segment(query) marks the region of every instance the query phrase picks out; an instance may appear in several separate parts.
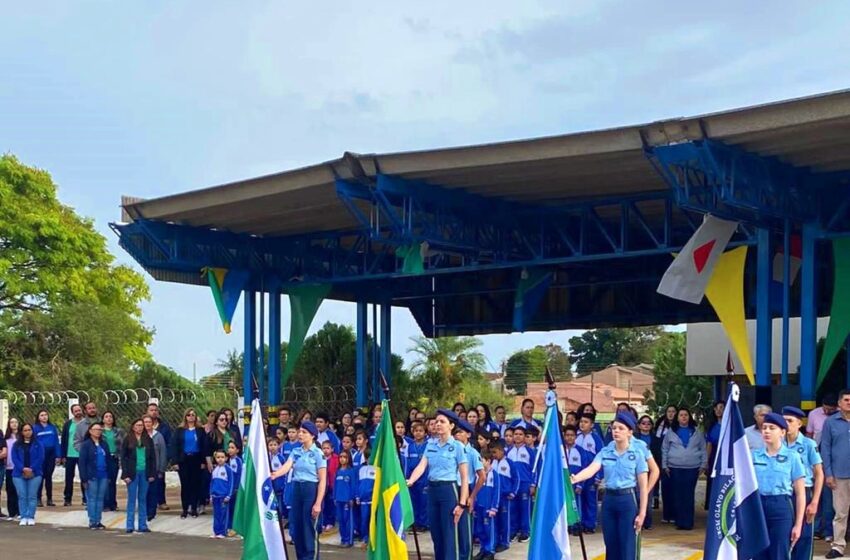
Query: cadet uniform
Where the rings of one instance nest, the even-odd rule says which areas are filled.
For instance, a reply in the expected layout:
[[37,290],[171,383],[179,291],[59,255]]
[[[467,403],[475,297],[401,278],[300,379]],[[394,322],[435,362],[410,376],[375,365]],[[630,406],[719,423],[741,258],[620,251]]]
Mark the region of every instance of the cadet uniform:
[[[428,502],[430,531],[434,546],[434,556],[439,559],[456,560],[458,556],[458,533],[453,512],[456,506],[460,505],[457,478],[460,465],[469,463],[462,445],[449,435],[445,443],[440,443],[439,439],[428,443],[424,452],[428,467]],[[453,412],[441,410],[437,413],[444,416],[457,425],[459,419]]]
[[[621,453],[616,448],[614,441],[607,445],[594,457],[593,462],[601,465],[606,488],[602,512],[602,526],[607,560],[635,560],[639,535],[635,534],[634,521],[638,514],[639,502],[637,476],[648,471],[648,467],[643,450],[632,441],[626,450]],[[625,425],[634,430],[636,422],[632,416],[621,413],[613,420]]]
[[[317,527],[320,518],[312,519],[312,508],[317,498],[319,475],[319,470],[327,468],[326,460],[318,446],[314,444],[309,448],[305,449],[303,445],[292,450],[289,458],[292,462],[292,507],[290,519],[290,532],[296,548],[296,556],[298,560],[314,558],[317,538]],[[307,421],[301,423],[301,428],[316,436],[318,431],[312,422]]]
[[[770,541],[769,547],[757,555],[753,560],[788,560],[790,556],[790,536],[794,521],[794,505],[792,499],[794,481],[805,478],[805,472],[799,454],[782,445],[775,455],[770,455],[765,447],[752,449],[752,458]],[[765,418],[764,422],[774,424],[787,431],[787,424],[782,416],[770,412]]]
[[[792,452],[796,452],[801,460],[805,472],[806,505],[810,504],[813,497],[814,475],[814,466],[822,464],[822,459],[817,449],[817,444],[811,439],[805,436],[800,432],[793,444],[786,441],[786,445]],[[799,541],[795,545],[792,551],[791,560],[808,560],[812,558],[813,552],[813,524],[804,521]],[[783,407],[782,412],[783,416],[788,415],[800,418],[804,417],[802,410],[794,407]]]

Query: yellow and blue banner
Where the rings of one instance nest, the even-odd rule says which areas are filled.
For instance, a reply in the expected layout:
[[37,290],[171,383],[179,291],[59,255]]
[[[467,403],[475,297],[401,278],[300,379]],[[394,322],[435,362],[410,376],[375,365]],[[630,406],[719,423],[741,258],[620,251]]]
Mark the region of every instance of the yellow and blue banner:
[[242,292],[250,277],[249,271],[209,267],[203,270],[207,277],[225,333],[230,334],[231,330],[231,322]]

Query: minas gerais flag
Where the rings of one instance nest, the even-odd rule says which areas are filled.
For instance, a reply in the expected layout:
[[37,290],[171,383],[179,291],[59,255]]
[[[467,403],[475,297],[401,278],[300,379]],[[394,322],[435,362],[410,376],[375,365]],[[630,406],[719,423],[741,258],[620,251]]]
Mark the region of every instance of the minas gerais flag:
[[243,545],[242,560],[285,560],[287,557],[278,520],[275,495],[270,477],[270,468],[259,400],[255,399],[252,404],[252,413],[247,445],[243,456],[244,462],[242,476],[236,502],[234,516],[234,530],[244,538]]
[[370,560],[392,560],[408,558],[407,546],[404,540],[404,531],[414,522],[413,510],[409,492],[399,459],[388,400],[383,400],[382,405],[383,415],[376,434],[374,451],[371,458],[371,465],[375,467],[375,481],[372,498],[369,543],[367,555]]

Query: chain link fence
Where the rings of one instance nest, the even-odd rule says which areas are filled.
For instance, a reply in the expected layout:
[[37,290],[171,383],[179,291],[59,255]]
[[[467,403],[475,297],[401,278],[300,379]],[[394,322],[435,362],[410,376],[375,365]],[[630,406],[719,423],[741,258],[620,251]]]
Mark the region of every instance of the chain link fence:
[[[0,390],[0,400],[7,400],[9,404],[9,415],[25,422],[34,422],[39,411],[43,409],[48,410],[52,422],[60,427],[68,416],[70,403],[75,401],[82,405],[90,401],[96,402],[100,414],[109,409],[116,415],[118,426],[126,428],[132,420],[145,414],[148,403],[154,400],[158,401],[161,415],[173,428],[181,423],[186,409],[193,407],[202,419],[207,411],[229,408],[238,413],[239,394],[235,389],[198,387],[191,389],[146,388],[111,390],[80,390],[24,391]],[[355,406],[355,389],[353,385],[287,387],[283,392],[283,403],[289,406],[297,413],[304,410],[328,412],[332,417],[339,417],[345,412],[350,412]]]

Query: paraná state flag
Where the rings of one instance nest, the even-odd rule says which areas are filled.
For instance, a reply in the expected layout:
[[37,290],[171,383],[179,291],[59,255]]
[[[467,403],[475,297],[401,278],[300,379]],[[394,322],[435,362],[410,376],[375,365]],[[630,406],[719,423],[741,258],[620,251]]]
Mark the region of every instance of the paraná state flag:
[[538,474],[537,497],[534,507],[531,526],[531,539],[528,551],[528,560],[571,560],[571,552],[568,529],[570,525],[576,523],[579,519],[571,485],[568,476],[568,468],[559,426],[555,393],[550,389],[546,398],[548,407],[544,424],[543,435],[535,469]]
[[679,253],[665,273],[657,289],[658,293],[676,299],[696,304],[701,302],[717,261],[727,246],[737,227],[737,222],[720,219],[710,215],[706,215],[702,224]]
[[709,503],[709,513],[704,548],[704,560],[750,560],[769,545],[769,540],[766,523],[758,491],[758,485],[749,447],[746,440],[742,418],[738,404],[739,387],[732,382],[722,419],[716,457],[709,476],[713,478]]
[[404,537],[405,530],[414,522],[412,502],[400,462],[388,400],[383,400],[382,405],[382,418],[376,434],[374,450],[369,463],[375,467],[375,477],[370,514],[371,518],[367,556],[371,560],[391,560],[408,558],[407,547]]
[[236,500],[233,523],[234,530],[243,537],[243,545],[242,560],[285,560],[287,556],[278,519],[275,494],[270,476],[271,473],[259,399],[252,402],[252,421],[249,428],[248,443],[244,451],[242,476]]

